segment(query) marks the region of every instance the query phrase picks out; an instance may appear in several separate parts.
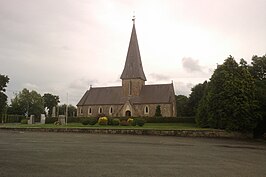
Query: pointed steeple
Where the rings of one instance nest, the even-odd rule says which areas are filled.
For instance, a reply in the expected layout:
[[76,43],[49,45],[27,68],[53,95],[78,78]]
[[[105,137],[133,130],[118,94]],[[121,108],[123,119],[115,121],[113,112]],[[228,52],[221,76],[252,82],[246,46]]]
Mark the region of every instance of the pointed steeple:
[[135,26],[135,17],[134,15],[132,20],[133,22],[133,26],[130,41],[127,54],[126,60],[125,64],[124,69],[120,78],[121,79],[140,79],[144,81],[146,81],[146,78],[143,70],[140,53],[138,43],[136,31]]

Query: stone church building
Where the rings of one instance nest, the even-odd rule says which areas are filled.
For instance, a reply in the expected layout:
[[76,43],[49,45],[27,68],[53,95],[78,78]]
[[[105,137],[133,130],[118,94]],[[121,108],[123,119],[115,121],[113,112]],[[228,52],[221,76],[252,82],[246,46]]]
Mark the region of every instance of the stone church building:
[[162,117],[176,117],[176,108],[175,95],[173,83],[167,84],[145,85],[146,77],[143,70],[135,26],[135,19],[133,19],[133,26],[130,40],[125,64],[124,69],[122,73],[120,78],[122,81],[122,86],[108,87],[90,87],[83,96],[77,105],[78,113],[77,115],[80,117],[95,117],[100,114],[104,114],[110,117],[122,117],[126,116],[137,117],[154,117],[156,108],[159,104],[160,105]]

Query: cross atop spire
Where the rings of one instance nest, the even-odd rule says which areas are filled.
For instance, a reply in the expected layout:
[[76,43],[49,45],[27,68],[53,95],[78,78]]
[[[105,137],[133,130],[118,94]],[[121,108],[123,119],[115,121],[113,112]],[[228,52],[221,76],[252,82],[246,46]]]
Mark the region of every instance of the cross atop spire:
[[132,22],[133,20],[133,24],[135,24],[135,18],[136,20],[135,15],[133,15]]

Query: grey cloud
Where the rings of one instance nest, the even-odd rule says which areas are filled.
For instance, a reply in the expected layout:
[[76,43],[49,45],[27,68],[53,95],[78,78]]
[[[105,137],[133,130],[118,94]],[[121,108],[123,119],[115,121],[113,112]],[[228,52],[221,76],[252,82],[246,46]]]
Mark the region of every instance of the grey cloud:
[[91,84],[92,86],[95,85],[96,85],[100,82],[97,80],[93,80],[81,78],[76,80],[75,80],[70,83],[69,88],[74,89],[83,90],[84,88],[84,90],[89,88]]
[[170,77],[166,75],[154,73],[152,73],[148,75],[154,80],[157,81],[166,81],[170,80],[171,77]]
[[176,82],[174,83],[175,89],[175,94],[178,95],[182,95],[189,96],[190,92],[191,94],[191,89],[193,86],[193,84],[191,83],[180,82]]
[[185,70],[189,72],[203,72],[203,67],[199,65],[199,61],[189,57],[184,57],[182,60],[182,65]]

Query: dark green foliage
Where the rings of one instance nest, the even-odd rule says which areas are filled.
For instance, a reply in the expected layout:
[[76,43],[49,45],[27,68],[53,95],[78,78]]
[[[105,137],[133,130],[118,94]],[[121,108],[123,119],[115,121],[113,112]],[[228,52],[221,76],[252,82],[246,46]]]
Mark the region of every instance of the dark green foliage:
[[120,124],[120,120],[118,118],[114,118],[113,120],[112,118],[112,125],[116,126]]
[[95,125],[98,121],[98,119],[94,117],[90,117],[88,118],[89,122],[88,124],[91,125]]
[[81,121],[81,117],[68,117],[67,120],[68,123],[80,123]]
[[90,122],[89,118],[83,118],[81,122],[83,125],[88,125]]
[[229,56],[222,65],[218,66],[214,72],[211,78],[205,93],[199,106],[196,120],[199,126],[204,127],[208,127],[231,130],[232,131],[239,131],[244,132],[251,131],[256,125],[258,117],[255,111],[257,106],[256,107],[255,94],[255,85],[254,80],[248,70],[245,66],[239,66],[232,56]]
[[188,104],[187,106],[188,102],[188,98],[186,96],[182,95],[178,95],[177,97],[176,95],[176,103],[177,117],[187,116],[189,115]]
[[48,108],[48,116],[51,117],[52,113],[53,107],[56,107],[60,101],[59,100],[59,96],[53,95],[49,93],[46,93],[43,95],[44,107]]
[[195,116],[200,102],[203,97],[208,84],[208,82],[206,81],[202,84],[198,84],[191,89],[191,93],[187,102],[187,114],[182,116]]
[[161,109],[160,105],[157,105],[155,113],[155,117],[162,117],[161,110]]
[[[68,115],[69,117],[73,117],[77,115],[77,108],[74,106],[70,104],[69,106],[68,104],[68,109],[67,108],[68,112]],[[66,107],[67,105],[65,104],[61,105],[59,105],[59,115],[66,115]]]
[[148,118],[144,118],[147,123],[195,123],[195,117],[165,117],[161,118],[147,117]]
[[145,119],[141,118],[135,118],[134,120],[136,124],[136,125],[141,126],[143,126],[145,123]]
[[8,76],[2,75],[0,73],[0,115],[2,114],[5,109],[7,105],[7,97],[4,92],[6,91],[5,88],[6,86],[7,88],[7,82],[8,84],[9,80]]
[[255,55],[255,56],[252,57],[252,67],[249,68],[249,69],[251,73],[256,79],[261,80],[266,79],[266,55],[265,55],[261,57],[259,57]]
[[21,122],[21,124],[27,124],[28,122],[28,120],[26,119],[22,119]]
[[20,123],[22,119],[24,119],[27,117],[20,115],[2,115],[2,121],[0,118],[0,122],[7,123]]
[[57,121],[58,121],[58,118],[56,117],[48,117],[45,119],[45,123],[48,124],[52,124]]

